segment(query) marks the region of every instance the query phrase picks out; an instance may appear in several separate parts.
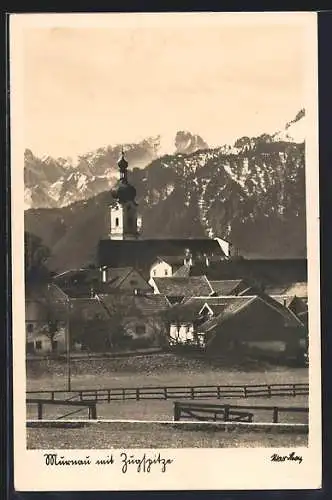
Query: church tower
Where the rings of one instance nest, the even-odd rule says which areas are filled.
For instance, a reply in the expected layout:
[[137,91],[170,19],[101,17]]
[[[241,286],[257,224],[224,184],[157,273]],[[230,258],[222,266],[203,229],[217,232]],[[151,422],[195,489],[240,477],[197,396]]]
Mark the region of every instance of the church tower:
[[108,210],[107,224],[108,238],[112,240],[134,240],[138,238],[139,233],[138,226],[139,222],[137,212],[137,204],[135,200],[136,194],[136,189],[128,181],[128,163],[125,157],[123,150],[118,165],[120,174],[120,178],[114,189],[112,190],[113,202],[109,205]]

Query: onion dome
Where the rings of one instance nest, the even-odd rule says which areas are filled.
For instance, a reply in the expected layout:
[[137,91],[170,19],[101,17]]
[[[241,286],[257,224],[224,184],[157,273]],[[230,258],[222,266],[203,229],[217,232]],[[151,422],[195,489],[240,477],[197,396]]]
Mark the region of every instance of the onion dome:
[[117,185],[115,187],[111,192],[113,197],[119,201],[121,203],[130,201],[134,201],[136,196],[136,191],[135,187],[128,183],[129,182],[119,181]]

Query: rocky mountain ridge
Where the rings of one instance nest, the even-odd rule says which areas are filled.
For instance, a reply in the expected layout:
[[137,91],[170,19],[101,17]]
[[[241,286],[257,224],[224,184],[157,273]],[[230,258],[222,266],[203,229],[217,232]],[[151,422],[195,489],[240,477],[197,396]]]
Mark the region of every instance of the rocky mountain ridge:
[[[129,173],[130,181],[137,188],[137,200],[142,217],[142,237],[219,237],[230,240],[246,256],[264,258],[304,257],[306,253],[305,176],[305,151],[303,142],[298,143],[288,140],[278,140],[280,136],[265,135],[255,138],[240,138],[233,147],[225,146],[197,150],[189,154],[179,153],[155,158],[144,168],[135,168]],[[108,190],[61,208],[27,210],[25,214],[26,230],[40,237],[51,250],[51,256],[48,263],[51,268],[58,271],[94,263],[98,241],[106,234],[106,214],[111,195]],[[287,127],[289,134],[305,118],[303,114]]]
[[[80,200],[87,199],[111,188],[117,180],[117,161],[120,155],[122,147],[121,145],[103,147],[79,156],[75,161],[69,158],[53,158],[49,156],[37,158],[30,149],[25,150],[24,167],[25,195],[25,209],[34,208],[48,208],[63,207]],[[175,136],[173,147],[169,146],[170,150],[166,151],[168,155],[184,154],[189,155],[198,151],[221,150],[228,154],[240,154],[243,150],[255,147],[258,140],[262,142],[289,142],[300,143],[304,141],[304,110],[301,110],[294,120],[285,125],[285,129],[271,136],[265,134],[259,138],[244,137],[237,140],[234,146],[225,145],[210,149],[208,145],[199,135],[186,131],[178,131]],[[147,138],[136,144],[123,144],[131,169],[144,168],[155,160],[164,156],[165,150],[161,136]]]

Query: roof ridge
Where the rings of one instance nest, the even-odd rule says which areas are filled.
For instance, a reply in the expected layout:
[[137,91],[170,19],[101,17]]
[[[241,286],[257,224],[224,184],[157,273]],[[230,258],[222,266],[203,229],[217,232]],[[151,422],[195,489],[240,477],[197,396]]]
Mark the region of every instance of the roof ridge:
[[[280,308],[284,309],[295,319],[297,323],[300,323],[303,327],[304,325],[303,324],[295,313],[290,309],[286,306],[282,304],[277,301],[272,297],[268,295],[268,297],[277,305],[276,307],[273,303],[271,304],[268,300],[264,300],[264,297],[260,296],[258,296],[259,299],[270,307],[274,309],[281,314],[282,314],[282,310],[280,310]],[[284,317],[286,316],[284,315],[283,315]],[[279,310],[278,308],[279,305]]]

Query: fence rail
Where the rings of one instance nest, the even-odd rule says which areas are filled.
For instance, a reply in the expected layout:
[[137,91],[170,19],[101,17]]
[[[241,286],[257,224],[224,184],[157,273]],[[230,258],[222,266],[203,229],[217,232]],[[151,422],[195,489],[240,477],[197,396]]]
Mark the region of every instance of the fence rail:
[[69,391],[63,390],[53,390],[27,391],[28,396],[38,395],[39,399],[45,398],[45,400],[57,401],[104,402],[129,400],[155,400],[182,399],[211,399],[232,398],[267,397],[308,395],[309,391],[309,384],[301,383],[295,383],[293,384],[269,384],[247,385],[215,385],[189,386],[171,386],[165,387],[161,386],[122,388],[91,389],[73,390]]
[[42,421],[44,413],[43,411],[45,405],[58,406],[63,406],[72,407],[74,406],[79,408],[64,415],[57,417],[57,419],[61,419],[78,413],[85,409],[88,409],[88,419],[97,419],[96,402],[79,401],[65,400],[50,400],[39,398],[27,398],[26,401],[27,404],[37,404],[37,419]]
[[272,423],[279,423],[279,417],[280,413],[303,413],[307,415],[310,410],[306,407],[292,407],[276,406],[254,405],[241,405],[219,404],[191,403],[174,402],[174,421],[178,421],[182,419],[187,419],[203,421],[216,421],[220,420],[225,421],[238,421],[253,422],[255,412],[267,411],[272,413],[271,419]]

